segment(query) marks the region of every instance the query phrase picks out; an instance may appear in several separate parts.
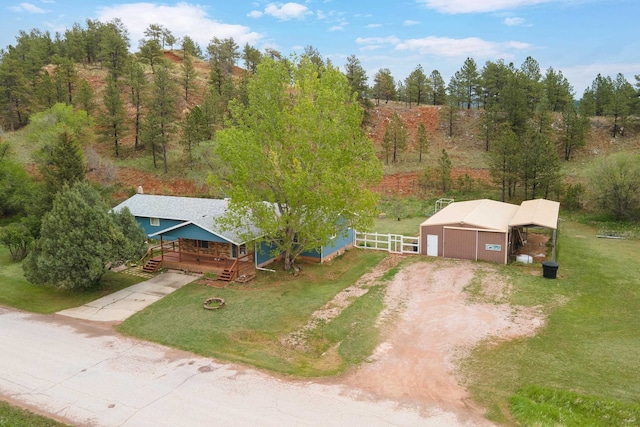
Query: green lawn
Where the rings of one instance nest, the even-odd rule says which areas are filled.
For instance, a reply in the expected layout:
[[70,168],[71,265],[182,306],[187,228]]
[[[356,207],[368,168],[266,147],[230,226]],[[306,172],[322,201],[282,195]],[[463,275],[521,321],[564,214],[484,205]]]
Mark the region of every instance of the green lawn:
[[102,277],[100,289],[88,291],[61,291],[48,287],[30,284],[24,277],[21,263],[10,262],[8,250],[4,246],[0,246],[0,304],[28,311],[47,314],[56,312],[65,309],[78,306],[145,280],[138,277],[127,274],[108,272]]
[[3,401],[0,401],[0,427],[65,427],[66,425],[23,409],[11,405]]
[[[261,272],[257,279],[248,285],[219,289],[195,283],[187,285],[125,321],[119,328],[121,332],[218,359],[241,362],[279,372],[308,376],[336,374],[350,364],[361,362],[370,355],[378,341],[378,332],[373,325],[378,314],[382,310],[384,289],[377,285],[331,322],[310,332],[306,351],[281,345],[279,339],[300,328],[308,322],[311,314],[377,264],[385,255],[378,252],[353,250],[325,265],[303,264],[301,274],[296,277],[281,271],[275,273]],[[215,311],[203,310],[203,300],[213,296],[224,298],[227,306]]]
[[[490,418],[502,422],[513,423],[509,410],[509,398],[528,386],[537,386],[547,389],[572,392],[597,398],[618,400],[623,403],[637,404],[640,394],[640,294],[640,264],[637,259],[640,249],[640,240],[622,240],[598,239],[594,228],[572,222],[562,222],[559,241],[559,260],[558,280],[543,279],[531,274],[534,267],[505,267],[503,271],[512,277],[513,287],[512,303],[543,306],[549,314],[546,325],[535,337],[506,342],[498,346],[489,345],[478,348],[464,367],[474,398],[489,409]],[[571,411],[570,405],[559,404],[556,422],[547,423],[548,419],[517,419],[525,425],[564,425],[562,411]],[[519,413],[537,413],[519,408]],[[603,421],[600,425],[610,425]]]

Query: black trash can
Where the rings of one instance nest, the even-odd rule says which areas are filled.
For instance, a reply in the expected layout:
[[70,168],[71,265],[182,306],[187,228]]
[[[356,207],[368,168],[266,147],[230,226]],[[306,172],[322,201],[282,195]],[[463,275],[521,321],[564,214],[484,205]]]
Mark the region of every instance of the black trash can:
[[543,263],[542,261],[543,273],[543,277],[547,278],[554,279],[556,278],[557,272],[559,265],[558,263],[550,261],[544,261]]

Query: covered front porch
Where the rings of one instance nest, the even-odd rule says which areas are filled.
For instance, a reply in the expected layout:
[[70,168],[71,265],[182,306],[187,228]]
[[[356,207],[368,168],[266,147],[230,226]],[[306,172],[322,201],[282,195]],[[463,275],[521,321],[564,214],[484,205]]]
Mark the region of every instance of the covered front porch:
[[239,279],[249,279],[255,276],[256,270],[254,252],[247,252],[245,244],[237,245],[226,242],[216,242],[203,240],[180,238],[166,242],[161,235],[160,244],[153,247],[148,250],[143,270],[153,272],[161,268],[173,269],[191,272],[216,274],[219,280],[231,281]]

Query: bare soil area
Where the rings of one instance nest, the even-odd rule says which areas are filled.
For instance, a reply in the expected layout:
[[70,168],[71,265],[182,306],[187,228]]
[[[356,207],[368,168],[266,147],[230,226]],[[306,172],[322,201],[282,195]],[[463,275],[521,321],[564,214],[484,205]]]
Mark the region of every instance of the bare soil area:
[[[407,405],[418,405],[427,413],[434,411],[449,411],[457,414],[461,423],[480,426],[492,424],[484,418],[484,409],[474,404],[463,384],[465,380],[458,369],[459,363],[474,347],[487,340],[501,341],[534,334],[544,323],[544,317],[537,308],[511,306],[505,302],[511,287],[499,278],[492,266],[462,261],[437,260],[412,264],[402,269],[388,285],[386,307],[379,320],[383,333],[383,340],[369,362],[345,374],[340,380],[344,384],[363,391],[363,398],[392,400]],[[471,285],[474,290],[472,294],[464,289]]]

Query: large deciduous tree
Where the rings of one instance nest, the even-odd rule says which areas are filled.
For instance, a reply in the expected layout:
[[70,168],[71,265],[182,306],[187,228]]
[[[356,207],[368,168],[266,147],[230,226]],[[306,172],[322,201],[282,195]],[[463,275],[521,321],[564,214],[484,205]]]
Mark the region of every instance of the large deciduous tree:
[[[320,69],[307,57],[293,62],[264,59],[258,67],[257,73],[248,85],[248,105],[231,102],[232,121],[228,127],[216,133],[215,152],[219,163],[228,166],[212,177],[212,182],[221,188],[230,199],[228,214],[222,222],[228,228],[244,230],[243,237],[248,240],[261,237],[269,240],[283,256],[285,270],[292,268],[295,260],[302,252],[318,248],[337,235],[343,235],[349,226],[365,229],[371,226],[377,198],[369,188],[381,179],[381,166],[376,157],[372,142],[366,137],[361,128],[363,113],[344,75],[330,64],[322,67],[322,79],[318,75]],[[259,236],[255,231],[255,226],[260,230]]]
[[604,211],[614,216],[615,220],[630,219],[637,219],[640,215],[640,156],[623,153],[618,153],[609,156],[601,161],[596,167],[591,170],[589,177],[590,196],[595,205]]

